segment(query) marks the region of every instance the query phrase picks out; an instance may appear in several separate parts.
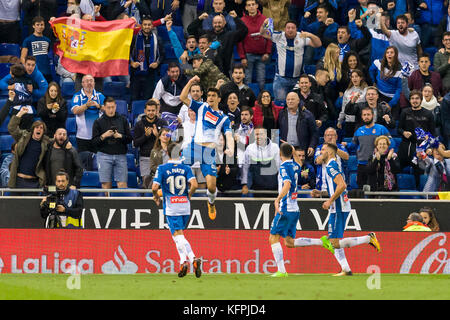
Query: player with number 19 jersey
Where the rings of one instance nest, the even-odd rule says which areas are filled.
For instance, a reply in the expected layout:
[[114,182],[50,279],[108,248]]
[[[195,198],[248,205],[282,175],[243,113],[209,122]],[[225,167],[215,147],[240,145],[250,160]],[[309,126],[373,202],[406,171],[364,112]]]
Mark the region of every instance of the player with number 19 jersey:
[[159,166],[156,172],[153,182],[161,186],[163,197],[163,208],[165,216],[179,216],[190,215],[190,202],[188,197],[189,191],[188,183],[190,180],[195,178],[190,167],[181,163],[181,161],[169,160],[168,163]]

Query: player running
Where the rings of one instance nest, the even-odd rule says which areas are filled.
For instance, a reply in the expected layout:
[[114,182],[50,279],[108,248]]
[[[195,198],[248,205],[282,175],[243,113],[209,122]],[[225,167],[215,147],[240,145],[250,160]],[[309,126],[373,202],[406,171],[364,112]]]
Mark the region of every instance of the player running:
[[215,149],[221,131],[225,134],[227,147],[224,152],[227,156],[232,157],[234,153],[234,141],[232,133],[230,119],[219,110],[220,96],[219,90],[215,88],[209,88],[207,91],[207,99],[205,103],[196,101],[188,97],[191,86],[196,83],[200,82],[199,76],[194,76],[183,89],[180,95],[180,100],[192,110],[196,113],[196,124],[193,142],[183,151],[184,163],[191,165],[198,161],[201,163],[201,171],[205,178],[207,186],[208,208],[208,213],[211,220],[216,219],[216,214],[215,201],[217,193],[216,183],[217,173]]
[[[168,163],[160,165],[157,169],[153,182],[152,189],[154,202],[159,206],[160,202],[159,186],[162,190],[163,204],[163,208],[170,231],[180,257],[180,270],[178,274],[179,277],[184,277],[187,273],[189,267],[187,260],[192,264],[197,278],[201,276],[201,260],[195,256],[190,244],[184,236],[183,231],[186,227],[190,217],[190,199],[197,188],[197,182],[190,167],[183,164],[179,158],[180,150],[178,144],[173,142],[168,145],[167,150],[169,155],[169,159]],[[188,191],[188,183],[190,186]]]
[[296,234],[296,226],[300,216],[297,200],[298,178],[301,174],[300,166],[292,158],[295,151],[293,147],[287,143],[283,143],[280,147],[280,153],[281,163],[278,176],[279,194],[275,201],[275,210],[276,214],[271,227],[269,240],[276,263],[279,270],[271,276],[274,277],[287,277],[288,275],[285,268],[283,256],[283,251],[279,241],[281,236],[284,238],[286,247],[291,248],[316,245],[323,246],[329,250],[333,249],[324,236],[325,244],[322,239],[300,238],[294,239]]
[[[339,273],[335,274],[335,276],[353,275],[345,256],[344,248],[347,248],[363,244],[368,244],[372,246],[379,252],[381,252],[380,245],[376,237],[375,233],[369,233],[369,235],[360,237],[343,238],[346,221],[351,210],[351,205],[348,196],[343,172],[339,168],[339,166],[336,160],[337,146],[331,143],[324,143],[321,152],[323,159],[323,163],[326,163],[325,181],[330,198],[322,204],[322,208],[329,211],[328,238],[334,248],[334,254],[342,269]],[[313,190],[311,195],[316,196],[321,192],[317,190]]]

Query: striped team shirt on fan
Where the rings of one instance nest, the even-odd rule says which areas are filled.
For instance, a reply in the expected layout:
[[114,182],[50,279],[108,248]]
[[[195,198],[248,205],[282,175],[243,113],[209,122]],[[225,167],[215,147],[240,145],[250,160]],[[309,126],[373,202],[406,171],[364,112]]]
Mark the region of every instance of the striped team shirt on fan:
[[[328,192],[330,197],[332,197],[336,191],[337,186],[334,180],[336,176],[341,175],[345,182],[345,176],[340,168],[338,163],[337,163],[336,159],[330,159],[326,166],[326,181]],[[348,197],[348,193],[346,189],[342,193],[339,198],[334,201],[331,205],[329,209],[329,213],[334,213],[351,212],[351,205]]]
[[289,181],[291,184],[288,194],[281,199],[280,204],[280,211],[284,213],[289,212],[298,212],[299,210],[297,200],[298,178],[301,174],[301,168],[296,162],[291,159],[283,162],[280,166],[278,180],[278,188],[279,194],[283,187],[284,181]]
[[153,182],[154,183],[160,185],[163,196],[163,210],[165,215],[170,216],[175,216],[190,215],[190,202],[188,196],[189,193],[188,182],[195,178],[190,167],[181,163],[181,161],[169,160],[168,163],[158,166]]
[[194,136],[194,142],[198,144],[209,143],[216,143],[219,138],[220,132],[226,133],[232,131],[231,127],[231,123],[228,117],[221,111],[217,111],[213,110],[209,104],[205,102],[198,102],[192,99],[189,108],[193,110],[196,114],[196,124]]
[[304,38],[300,37],[300,33],[299,31],[294,39],[287,39],[285,33],[286,32],[274,32],[271,37],[276,46],[277,50],[277,55],[276,74],[282,77],[300,77],[301,73],[301,69],[303,61],[303,55],[305,50],[305,46],[311,45],[311,40],[308,38]]

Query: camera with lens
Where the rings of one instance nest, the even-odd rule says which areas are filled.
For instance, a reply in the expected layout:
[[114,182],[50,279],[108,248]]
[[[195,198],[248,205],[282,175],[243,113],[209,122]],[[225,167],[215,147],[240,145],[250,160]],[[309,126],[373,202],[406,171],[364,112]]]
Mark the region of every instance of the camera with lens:
[[64,206],[64,190],[59,190],[54,186],[49,186],[44,188],[44,192],[47,198],[41,205],[41,216],[46,219],[45,226],[47,228],[57,228],[62,226],[65,224],[61,221],[61,217],[58,211],[56,210],[58,205]]

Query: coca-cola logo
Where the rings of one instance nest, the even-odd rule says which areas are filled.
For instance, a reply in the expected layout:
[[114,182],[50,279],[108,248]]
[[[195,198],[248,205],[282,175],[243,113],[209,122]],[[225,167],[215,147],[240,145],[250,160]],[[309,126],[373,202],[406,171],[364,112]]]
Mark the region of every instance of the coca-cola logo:
[[[441,238],[438,243],[440,247],[429,256],[425,261],[421,268],[420,273],[422,274],[437,273],[450,274],[450,259],[446,258],[448,257],[447,249],[442,247],[446,244],[446,235],[443,233],[436,233],[424,239],[420,242],[411,250],[401,266],[400,270],[400,274],[410,273],[411,269],[418,258],[428,245],[436,239]],[[434,270],[430,272],[432,265]]]

